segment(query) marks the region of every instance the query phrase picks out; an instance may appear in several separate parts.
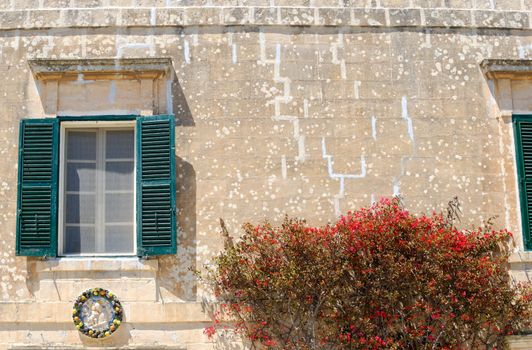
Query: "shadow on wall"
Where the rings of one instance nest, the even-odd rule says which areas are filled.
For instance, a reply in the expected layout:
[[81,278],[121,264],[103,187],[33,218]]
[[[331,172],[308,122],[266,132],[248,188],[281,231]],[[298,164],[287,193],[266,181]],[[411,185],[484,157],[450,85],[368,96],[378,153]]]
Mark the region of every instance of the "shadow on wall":
[[[175,115],[175,120],[176,126],[185,126],[183,127],[195,126],[195,123],[184,93],[182,88],[177,78],[174,70],[172,70],[172,85],[171,89],[172,93],[172,110]],[[176,163],[177,165],[180,163]]]
[[[179,157],[179,143],[176,139],[176,192],[177,214],[177,255],[159,256],[159,268],[157,276],[158,292],[158,297],[163,301],[176,298],[185,301],[196,301],[197,291],[197,281],[193,271],[197,269],[196,234],[196,173],[192,164]],[[175,121],[176,127],[190,127],[195,125],[186,97],[173,69],[172,73],[172,110],[175,115]]]
[[196,269],[197,254],[196,249],[196,174],[192,165],[176,155],[176,200],[178,209],[177,218],[178,233],[177,242],[177,255],[172,255],[159,257],[159,268],[157,277],[159,289],[159,297],[165,302],[165,291],[179,299],[189,301],[195,301],[197,293],[197,282],[195,276],[192,271]]

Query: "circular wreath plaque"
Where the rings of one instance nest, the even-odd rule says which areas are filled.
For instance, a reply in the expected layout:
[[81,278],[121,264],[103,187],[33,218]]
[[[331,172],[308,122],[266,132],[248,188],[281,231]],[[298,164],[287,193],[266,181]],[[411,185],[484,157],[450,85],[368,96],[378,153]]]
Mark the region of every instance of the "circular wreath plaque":
[[109,336],[118,329],[122,321],[123,313],[123,309],[119,301],[113,293],[101,288],[94,288],[84,291],[76,300],[73,309],[73,320],[76,327],[80,332],[87,336],[94,338],[101,338]]

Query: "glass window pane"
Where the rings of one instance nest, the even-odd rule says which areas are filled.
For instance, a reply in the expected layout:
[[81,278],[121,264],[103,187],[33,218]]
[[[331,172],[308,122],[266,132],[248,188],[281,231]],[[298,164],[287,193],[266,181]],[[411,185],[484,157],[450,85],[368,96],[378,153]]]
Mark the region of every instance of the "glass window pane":
[[86,223],[95,224],[95,196],[90,194],[66,194],[66,224],[73,224]]
[[96,132],[88,131],[68,131],[67,138],[67,160],[96,160]]
[[93,227],[81,226],[66,226],[65,232],[64,247],[64,252],[68,254],[95,253],[95,232]]
[[118,162],[114,161],[106,161],[106,171],[105,175],[106,181],[106,191],[126,190],[133,191],[134,187],[134,162],[126,162],[122,161]]
[[63,253],[68,254],[95,254],[106,253],[129,254],[133,253],[136,238],[134,230],[135,184],[135,168],[134,129],[125,130],[100,128],[94,127],[81,130],[71,129],[67,130],[65,162],[65,216]]
[[105,219],[106,223],[121,222],[123,223],[128,222],[133,222],[133,214],[134,202],[133,193],[127,193],[123,194],[106,194],[105,199]]
[[132,159],[134,156],[134,134],[133,130],[118,130],[114,131],[108,130],[106,133],[106,159],[112,159],[123,158]]
[[129,253],[133,252],[133,248],[134,244],[133,240],[134,236],[133,231],[133,225],[112,225],[106,226],[105,245],[105,251],[108,253]]
[[95,188],[96,174],[95,163],[83,163],[69,162],[67,165],[67,180],[66,191],[77,191],[94,192]]

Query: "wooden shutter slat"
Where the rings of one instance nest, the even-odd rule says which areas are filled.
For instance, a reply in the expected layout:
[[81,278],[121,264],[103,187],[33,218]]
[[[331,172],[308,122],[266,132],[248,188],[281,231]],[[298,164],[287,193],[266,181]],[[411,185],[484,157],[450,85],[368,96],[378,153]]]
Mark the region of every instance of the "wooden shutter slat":
[[17,255],[36,256],[56,256],[57,248],[57,201],[58,157],[58,139],[59,125],[57,119],[33,119],[21,121],[20,130],[19,155],[18,193],[17,206]]
[[155,116],[151,117],[142,117],[137,120],[137,176],[138,180],[137,197],[137,220],[138,232],[137,243],[139,256],[149,255],[170,254],[176,254],[175,184],[175,160],[174,137],[174,123],[173,116]]

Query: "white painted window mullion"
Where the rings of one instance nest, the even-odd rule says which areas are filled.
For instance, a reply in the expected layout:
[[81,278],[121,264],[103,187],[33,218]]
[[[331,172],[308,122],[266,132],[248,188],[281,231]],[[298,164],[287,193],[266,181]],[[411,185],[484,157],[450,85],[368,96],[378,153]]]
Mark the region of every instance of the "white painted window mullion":
[[105,151],[105,135],[103,129],[98,129],[97,134],[97,165],[96,200],[96,239],[96,252],[101,253],[105,253],[105,193],[104,189],[105,185],[105,163],[104,159]]

